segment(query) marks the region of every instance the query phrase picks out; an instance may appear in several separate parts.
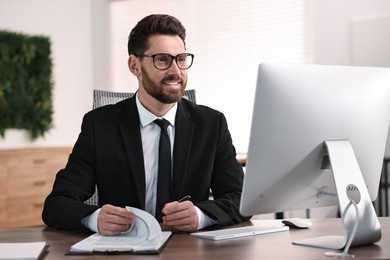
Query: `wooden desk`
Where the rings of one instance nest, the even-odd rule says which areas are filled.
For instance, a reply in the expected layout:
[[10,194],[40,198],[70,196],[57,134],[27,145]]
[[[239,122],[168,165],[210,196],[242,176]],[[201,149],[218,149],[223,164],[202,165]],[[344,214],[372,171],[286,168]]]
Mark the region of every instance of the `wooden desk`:
[[[158,255],[95,255],[94,257],[88,256],[64,256],[71,245],[86,237],[87,234],[57,230],[41,227],[4,229],[0,229],[0,242],[20,242],[45,241],[50,245],[47,252],[42,259],[119,259],[196,259],[224,259],[222,260],[237,259],[243,260],[252,259],[297,259],[301,260],[308,259],[334,259],[324,256],[324,252],[329,250],[292,245],[293,240],[312,237],[323,235],[333,235],[342,234],[340,219],[312,219],[313,226],[307,230],[292,230],[285,232],[221,241],[212,241],[193,237],[187,234],[175,234],[171,237],[163,251]],[[382,238],[378,243],[367,246],[353,248],[349,250],[355,254],[355,259],[390,259],[390,218],[380,218],[383,233]],[[280,223],[278,220],[256,220],[251,223],[258,224]]]

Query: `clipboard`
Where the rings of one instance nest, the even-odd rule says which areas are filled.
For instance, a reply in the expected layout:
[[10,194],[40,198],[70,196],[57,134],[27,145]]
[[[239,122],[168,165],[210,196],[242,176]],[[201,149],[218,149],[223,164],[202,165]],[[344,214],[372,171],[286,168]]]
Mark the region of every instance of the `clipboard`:
[[100,247],[102,248],[96,248],[91,251],[80,251],[72,250],[72,248],[65,254],[68,255],[92,255],[96,254],[97,255],[101,254],[106,255],[130,255],[135,254],[133,255],[159,254],[163,249],[167,243],[172,233],[169,231],[163,231],[162,234],[162,238],[161,243],[154,248],[148,248],[144,247],[144,248],[135,249],[128,247],[106,248]]

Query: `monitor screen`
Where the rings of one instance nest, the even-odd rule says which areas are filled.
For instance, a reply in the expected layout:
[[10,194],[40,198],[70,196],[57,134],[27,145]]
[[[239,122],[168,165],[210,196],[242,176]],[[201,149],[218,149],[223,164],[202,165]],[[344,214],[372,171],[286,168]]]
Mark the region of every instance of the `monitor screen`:
[[338,201],[335,183],[329,163],[325,141],[332,140],[348,140],[352,147],[371,200],[375,200],[377,196],[388,132],[390,113],[390,68],[357,67],[347,66],[285,64],[272,64],[264,63],[259,66],[245,177],[240,207],[241,214],[246,215],[281,212],[292,210],[338,205]]

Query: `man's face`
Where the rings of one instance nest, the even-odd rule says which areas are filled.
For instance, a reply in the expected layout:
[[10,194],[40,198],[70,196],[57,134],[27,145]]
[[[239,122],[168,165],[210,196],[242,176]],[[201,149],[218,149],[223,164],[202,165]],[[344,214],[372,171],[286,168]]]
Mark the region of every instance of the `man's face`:
[[[168,104],[180,101],[183,95],[187,82],[187,70],[178,69],[175,59],[167,70],[160,70],[155,67],[153,63],[153,58],[148,57],[144,57],[141,62],[141,74],[139,78],[141,87],[151,96],[160,102]],[[179,36],[157,35],[151,35],[148,41],[150,48],[143,54],[148,55],[152,55],[160,53],[166,53],[174,56],[185,52],[185,47],[183,42]]]

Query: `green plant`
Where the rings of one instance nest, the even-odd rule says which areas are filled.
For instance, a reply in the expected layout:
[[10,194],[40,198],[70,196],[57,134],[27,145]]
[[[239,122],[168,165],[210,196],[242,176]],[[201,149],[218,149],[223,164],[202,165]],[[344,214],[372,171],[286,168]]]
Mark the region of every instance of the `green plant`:
[[10,128],[25,129],[29,131],[33,141],[41,136],[52,127],[52,98],[51,94],[52,86],[52,67],[50,41],[48,37],[42,36],[30,36],[19,33],[4,31],[0,31],[0,135],[4,138],[5,130]]

